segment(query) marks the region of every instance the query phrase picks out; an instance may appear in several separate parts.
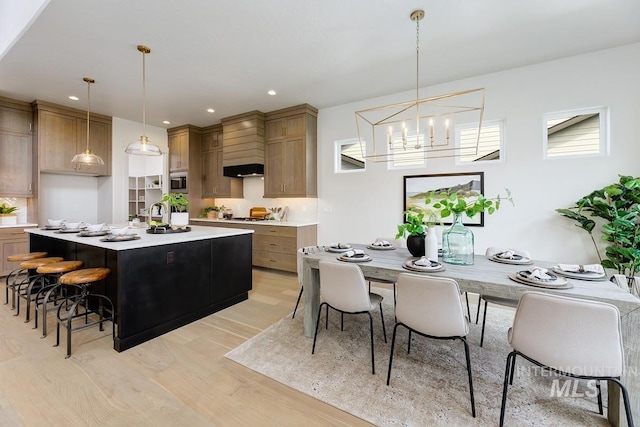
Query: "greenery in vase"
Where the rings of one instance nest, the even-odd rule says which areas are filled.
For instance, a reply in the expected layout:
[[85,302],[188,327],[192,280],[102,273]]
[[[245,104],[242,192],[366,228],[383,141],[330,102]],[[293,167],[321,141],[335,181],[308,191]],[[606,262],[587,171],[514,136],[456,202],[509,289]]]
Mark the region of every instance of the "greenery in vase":
[[212,211],[219,212],[220,210],[220,208],[216,206],[209,206],[211,207],[206,207],[202,208],[200,213],[200,217],[205,218],[207,217],[208,213]]
[[405,219],[405,223],[397,225],[398,231],[395,237],[396,239],[404,237],[407,234],[416,236],[425,234],[427,230],[427,224],[432,222],[432,216],[425,220],[426,213],[414,208],[404,211]]
[[437,193],[434,191],[430,192],[428,197],[424,200],[426,205],[433,203],[432,208],[437,212],[440,219],[446,218],[453,214],[454,216],[464,214],[470,218],[481,212],[485,212],[492,214],[501,207],[501,202],[505,200],[510,202],[513,206],[514,202],[509,189],[505,189],[506,193],[506,198],[499,195],[493,198],[487,198],[481,194],[469,197],[459,193],[449,193],[445,191]]
[[[619,175],[619,181],[594,191],[578,200],[574,206],[568,209],[555,209],[558,213],[577,222],[576,226],[588,232],[603,267],[617,270],[619,274],[623,274],[628,278],[633,278],[640,269],[640,177],[635,177]],[[605,251],[605,259],[602,258],[593,235],[597,223],[589,217],[602,218],[602,240],[608,242]],[[588,218],[585,213],[589,214]]]
[[161,202],[167,203],[171,211],[180,212],[186,212],[189,206],[189,202],[186,196],[182,193],[165,193],[162,197]]
[[16,207],[9,206],[5,203],[1,203],[3,204],[0,204],[0,214],[11,214],[18,210],[18,208]]

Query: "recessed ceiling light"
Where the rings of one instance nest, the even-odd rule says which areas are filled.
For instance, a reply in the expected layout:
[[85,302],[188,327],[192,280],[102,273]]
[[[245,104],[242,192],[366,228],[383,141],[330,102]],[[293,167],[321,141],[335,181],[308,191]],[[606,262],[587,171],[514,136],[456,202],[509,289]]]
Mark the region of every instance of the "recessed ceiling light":
[[68,98],[75,101],[78,101],[79,99],[78,97],[71,95],[73,96],[69,96]]
[[208,107],[207,112],[212,113],[216,112],[215,111],[213,108],[209,108]]
[[272,96],[276,95],[276,91],[272,89],[273,90],[270,90],[266,93],[269,93],[267,94]]
[[164,120],[166,121],[161,122],[164,124],[170,124],[170,121]]

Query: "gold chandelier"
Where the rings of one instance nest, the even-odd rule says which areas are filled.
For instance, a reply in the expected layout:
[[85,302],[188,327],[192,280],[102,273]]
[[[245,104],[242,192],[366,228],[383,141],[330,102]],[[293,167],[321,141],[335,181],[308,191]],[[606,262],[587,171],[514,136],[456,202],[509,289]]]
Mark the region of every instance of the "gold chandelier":
[[[411,12],[410,19],[416,23],[416,95],[414,100],[356,111],[356,124],[362,157],[372,162],[393,162],[399,150],[407,154],[420,153],[429,158],[459,157],[463,155],[477,154],[480,140],[480,131],[484,110],[485,88],[467,90],[421,99],[419,95],[419,22],[424,18],[424,10],[418,9]],[[455,125],[476,125],[478,130],[475,147],[458,147],[455,143]]]
[[90,129],[90,85],[95,82],[94,79],[87,77],[82,78],[87,84],[87,90],[88,94],[87,98],[88,102],[87,107],[87,116],[86,139],[86,150],[74,156],[71,162],[74,164],[97,165],[104,165],[103,159],[99,156],[91,152],[89,147]]
[[139,140],[129,144],[126,148],[125,153],[136,155],[157,156],[163,155],[160,149],[157,145],[149,143],[148,137],[146,135],[146,77],[145,56],[151,52],[149,47],[142,45],[138,45],[136,49],[142,53],[143,61],[143,109],[142,113],[143,125],[143,133]]

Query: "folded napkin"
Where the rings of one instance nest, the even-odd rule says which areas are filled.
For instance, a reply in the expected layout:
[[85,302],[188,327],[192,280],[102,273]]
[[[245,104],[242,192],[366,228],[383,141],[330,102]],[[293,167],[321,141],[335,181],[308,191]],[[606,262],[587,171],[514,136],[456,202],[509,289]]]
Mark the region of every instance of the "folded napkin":
[[355,258],[364,257],[365,255],[364,251],[362,250],[356,249],[352,249],[342,254],[343,257]]
[[376,240],[373,244],[372,242],[372,246],[376,246],[385,247],[391,246],[391,243],[385,240]]
[[518,254],[511,250],[504,250],[504,251],[496,253],[494,256],[501,259],[508,259],[519,260],[523,258],[522,256]]
[[342,249],[346,249],[351,248],[351,245],[340,243],[331,243],[330,246],[332,248]]
[[568,272],[583,273],[595,273],[604,275],[605,273],[604,268],[599,264],[578,265],[568,264],[557,264],[557,268],[562,271]]
[[424,256],[419,259],[414,261],[413,264],[420,267],[431,267],[436,265],[439,263],[436,261],[434,261],[425,256]]
[[525,270],[529,272],[528,278],[543,281],[550,281],[558,279],[554,274],[548,273],[548,269],[539,267],[533,266],[527,270]]

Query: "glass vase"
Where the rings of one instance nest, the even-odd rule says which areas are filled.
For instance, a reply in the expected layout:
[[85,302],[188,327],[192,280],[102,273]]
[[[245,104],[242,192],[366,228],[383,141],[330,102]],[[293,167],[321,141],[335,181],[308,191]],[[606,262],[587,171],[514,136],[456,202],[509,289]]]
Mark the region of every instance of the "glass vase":
[[454,220],[451,226],[443,231],[442,236],[442,246],[443,252],[442,259],[445,263],[464,265],[470,265],[474,264],[474,237],[472,232],[469,228],[462,224],[462,214],[454,214]]

